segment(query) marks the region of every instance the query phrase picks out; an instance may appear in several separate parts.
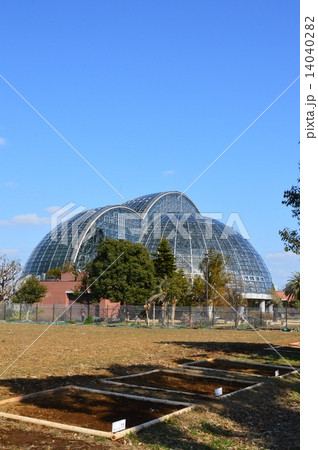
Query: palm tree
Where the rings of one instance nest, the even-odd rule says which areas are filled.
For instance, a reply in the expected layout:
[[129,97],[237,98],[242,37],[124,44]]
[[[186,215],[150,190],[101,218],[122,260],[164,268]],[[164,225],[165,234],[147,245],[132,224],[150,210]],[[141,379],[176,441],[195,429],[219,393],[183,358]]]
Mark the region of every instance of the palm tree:
[[295,272],[290,279],[289,279],[284,291],[287,296],[288,301],[294,300],[296,301],[300,301],[300,272]]
[[[149,306],[148,309],[149,311],[151,304],[153,308],[153,327],[155,324],[156,305],[157,303],[162,305],[163,309],[165,309],[166,303],[166,294],[164,291],[164,287],[163,287],[166,280],[167,279],[164,279],[160,280],[158,285],[157,285],[155,294],[154,294],[149,298],[147,302]],[[165,312],[163,315],[163,323],[165,320]]]

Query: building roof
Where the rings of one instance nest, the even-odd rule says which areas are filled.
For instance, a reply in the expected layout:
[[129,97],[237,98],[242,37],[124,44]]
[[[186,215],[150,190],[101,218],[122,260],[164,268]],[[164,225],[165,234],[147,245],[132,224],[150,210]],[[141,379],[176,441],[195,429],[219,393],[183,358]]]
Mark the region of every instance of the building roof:
[[[288,300],[287,296],[285,292],[283,291],[275,291],[275,292],[279,297],[280,299],[284,301]],[[291,296],[291,298],[289,300],[293,300],[293,296]]]

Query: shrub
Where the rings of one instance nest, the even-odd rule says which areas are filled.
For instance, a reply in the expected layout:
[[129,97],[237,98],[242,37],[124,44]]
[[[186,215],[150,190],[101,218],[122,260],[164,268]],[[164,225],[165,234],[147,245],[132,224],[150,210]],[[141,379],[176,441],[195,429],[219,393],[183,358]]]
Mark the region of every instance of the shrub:
[[90,314],[89,314],[84,322],[84,325],[87,324],[85,325],[90,324],[94,324],[93,316]]

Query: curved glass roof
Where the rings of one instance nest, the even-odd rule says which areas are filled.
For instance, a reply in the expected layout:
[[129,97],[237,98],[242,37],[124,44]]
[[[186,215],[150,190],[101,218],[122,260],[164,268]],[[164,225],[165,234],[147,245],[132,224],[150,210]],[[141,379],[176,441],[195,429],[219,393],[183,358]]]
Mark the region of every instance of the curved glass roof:
[[248,240],[243,238],[237,231],[214,219],[202,216],[197,208],[189,198],[179,192],[171,192],[151,194],[128,201],[121,205],[98,208],[82,212],[65,222],[60,223],[56,228],[46,235],[33,251],[27,262],[24,270],[25,274],[44,275],[49,269],[58,268],[67,262],[75,263],[79,270],[84,270],[86,263],[96,256],[99,243],[107,237],[118,239],[125,239],[134,242],[140,242],[147,248],[150,253],[155,253],[160,242],[163,237],[167,238],[176,259],[177,266],[192,276],[199,273],[199,265],[206,253],[211,247],[223,255],[227,270],[231,278],[231,284],[242,292],[253,294],[267,294],[272,286],[271,276],[262,258]]
[[67,221],[60,223],[57,227],[47,234],[33,251],[26,264],[24,271],[26,274],[33,273],[37,275],[44,274],[47,270],[60,267],[66,262],[70,261],[74,243],[87,224],[91,221],[94,216],[101,208],[97,208],[82,212],[74,216]]
[[[127,239],[137,242],[139,237],[140,221],[140,217],[133,211],[129,208],[121,206],[109,206],[81,212],[70,219],[61,223],[54,229],[46,235],[34,250],[28,260],[24,269],[24,274],[44,275],[48,270],[61,267],[67,262],[75,263],[79,265],[80,270],[84,268],[84,264],[96,256],[98,246],[102,239],[108,237],[116,239]],[[86,256],[82,257],[86,249]],[[138,225],[138,231],[134,230]]]
[[133,209],[139,213],[143,213],[148,207],[156,198],[162,194],[163,193],[156,193],[152,194],[146,195],[124,202],[123,205],[127,206]]
[[145,215],[145,213],[149,214],[150,209],[157,212],[199,212],[199,211],[192,201],[184,194],[180,192],[177,191],[173,192],[164,192],[147,195],[133,199],[122,204],[133,209],[140,214]]
[[152,219],[141,237],[141,242],[151,253],[155,253],[160,242],[163,237],[167,239],[175,256],[177,266],[193,276],[200,273],[199,266],[209,249],[212,248],[223,256],[226,268],[231,278],[231,285],[242,292],[263,294],[268,292],[272,286],[271,276],[262,258],[250,243],[233,229],[216,220],[197,214],[166,213]]

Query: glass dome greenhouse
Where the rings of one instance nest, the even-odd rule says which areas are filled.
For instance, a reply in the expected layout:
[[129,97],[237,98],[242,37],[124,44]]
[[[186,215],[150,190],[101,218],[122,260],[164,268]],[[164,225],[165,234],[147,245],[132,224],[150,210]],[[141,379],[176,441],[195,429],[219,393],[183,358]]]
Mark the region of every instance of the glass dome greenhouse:
[[245,298],[262,299],[270,299],[269,291],[272,287],[271,276],[262,258],[249,241],[234,229],[225,225],[220,221],[203,216],[193,202],[185,195],[179,192],[172,191],[143,196],[126,202],[121,205],[109,206],[84,211],[61,223],[44,237],[31,254],[24,269],[25,275],[34,274],[44,278],[48,270],[62,267],[66,263],[74,263],[79,271],[84,270],[86,263],[96,256],[99,243],[105,238],[122,239],[142,243],[150,253],[155,253],[160,241],[164,237],[168,240],[175,257],[177,266],[192,277],[199,273],[199,264],[211,247],[224,257],[227,272],[230,274],[232,286],[244,293]]

